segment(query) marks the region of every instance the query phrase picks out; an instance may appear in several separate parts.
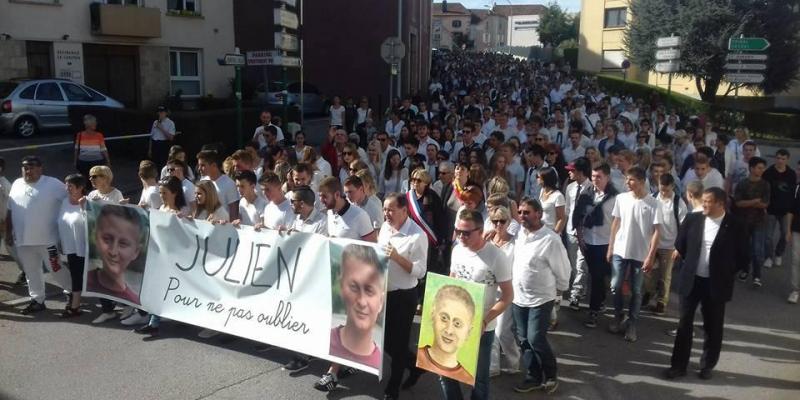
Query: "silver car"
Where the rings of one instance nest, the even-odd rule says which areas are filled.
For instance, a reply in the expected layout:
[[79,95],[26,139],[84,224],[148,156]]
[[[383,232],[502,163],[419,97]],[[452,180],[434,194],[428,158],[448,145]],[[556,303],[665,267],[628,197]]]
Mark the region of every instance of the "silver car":
[[[269,91],[265,92],[263,83],[258,85],[255,92],[256,99],[262,104],[278,106],[283,105],[283,97],[288,95],[287,101],[287,105],[299,109],[300,107],[300,95],[299,97],[300,86],[299,82],[293,82],[289,83],[287,90],[284,90],[282,82],[274,81],[269,83]],[[321,95],[318,89],[312,84],[304,82],[303,89],[304,93],[303,98],[303,114],[315,114],[324,113],[324,103]]]
[[14,133],[21,137],[29,137],[44,129],[61,128],[70,127],[68,111],[68,106],[77,105],[116,108],[124,108],[123,104],[87,86],[63,79],[39,79],[37,80],[20,80],[0,81],[0,132],[7,133]]

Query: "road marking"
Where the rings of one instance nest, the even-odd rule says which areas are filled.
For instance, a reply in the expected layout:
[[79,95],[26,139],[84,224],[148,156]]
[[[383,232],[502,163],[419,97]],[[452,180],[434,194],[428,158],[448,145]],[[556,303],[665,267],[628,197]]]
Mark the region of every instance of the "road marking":
[[[0,153],[7,152],[17,151],[22,150],[32,150],[53,147],[68,146],[72,146],[74,143],[74,141],[63,141],[65,142],[49,143],[45,144],[31,145],[21,146],[4,149],[0,149]],[[150,136],[149,132],[148,134],[144,134],[128,135],[105,138],[105,141],[110,141],[128,139],[132,139],[146,137]]]

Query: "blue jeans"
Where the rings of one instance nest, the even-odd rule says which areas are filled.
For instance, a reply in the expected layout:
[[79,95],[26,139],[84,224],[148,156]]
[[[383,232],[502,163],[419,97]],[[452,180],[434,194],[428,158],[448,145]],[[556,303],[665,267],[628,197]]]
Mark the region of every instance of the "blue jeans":
[[631,298],[629,308],[629,319],[631,323],[637,322],[642,298],[642,288],[644,276],[642,269],[643,262],[630,259],[624,259],[617,255],[613,255],[612,260],[612,270],[611,291],[613,299],[616,317],[621,319],[624,315],[624,306],[623,283],[629,270],[630,275],[629,278],[630,282]]
[[[489,374],[491,358],[491,351],[494,338],[494,330],[483,332],[480,341],[478,359],[475,380],[475,384],[470,397],[473,400],[485,400],[489,399]],[[450,400],[463,399],[463,395],[459,382],[449,378],[439,377],[443,399]]]
[[557,367],[556,360],[547,338],[547,330],[551,311],[555,301],[551,301],[537,307],[522,307],[515,304],[511,306],[517,330],[517,339],[521,349],[523,367],[527,369],[526,378],[542,384],[547,379],[557,379]]
[[761,278],[761,267],[765,260],[766,223],[762,222],[755,225],[750,228],[750,242],[751,258],[750,262],[751,268],[751,273],[753,278]]

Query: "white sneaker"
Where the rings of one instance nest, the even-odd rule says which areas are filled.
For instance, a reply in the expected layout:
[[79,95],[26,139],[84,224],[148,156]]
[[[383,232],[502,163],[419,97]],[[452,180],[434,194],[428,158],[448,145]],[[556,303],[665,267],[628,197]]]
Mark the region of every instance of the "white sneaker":
[[763,266],[765,268],[772,268],[773,264],[773,260],[770,258],[768,258],[764,261]]
[[778,256],[779,257],[775,257],[774,261],[774,265],[777,266],[782,266],[782,257]]
[[117,314],[114,312],[110,312],[106,313],[102,313],[96,318],[92,321],[92,324],[100,324],[113,319],[117,318]]
[[121,324],[126,326],[141,325],[145,324],[149,322],[149,314],[142,315],[137,312],[135,312],[127,318],[121,320]]
[[792,291],[789,296],[787,300],[789,303],[793,304],[797,304],[800,297],[800,291]]
[[122,311],[120,315],[120,320],[124,320],[128,318],[133,315],[133,313],[137,310],[133,307],[129,306],[125,306]]
[[214,330],[208,329],[203,329],[198,333],[198,337],[204,339],[206,339],[211,338],[220,334],[220,332]]

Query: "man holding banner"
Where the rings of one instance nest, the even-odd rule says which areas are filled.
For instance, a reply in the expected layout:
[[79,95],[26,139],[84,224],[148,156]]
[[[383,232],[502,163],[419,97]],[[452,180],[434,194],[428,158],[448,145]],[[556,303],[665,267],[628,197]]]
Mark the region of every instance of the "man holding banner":
[[388,290],[386,304],[387,309],[385,332],[390,332],[385,338],[385,350],[391,357],[391,373],[385,389],[385,399],[399,399],[400,384],[406,369],[411,369],[411,375],[419,377],[419,373],[415,368],[415,358],[409,349],[410,334],[417,305],[416,288],[420,279],[425,276],[427,269],[428,240],[424,231],[409,217],[407,199],[405,195],[393,193],[386,196],[383,208],[385,221],[382,225],[378,237],[378,244],[383,247],[389,260],[388,265]]
[[[483,330],[478,351],[478,365],[476,370],[475,385],[471,395],[471,399],[489,399],[489,372],[491,357],[491,351],[496,323],[495,319],[511,304],[514,296],[512,284],[512,269],[507,256],[493,244],[486,241],[483,236],[483,227],[484,219],[479,211],[463,209],[458,215],[455,226],[455,235],[459,241],[453,250],[451,259],[450,276],[462,280],[485,284]],[[445,377],[440,377],[443,398],[448,400],[464,398],[458,381]],[[495,295],[499,287],[500,293],[499,301]]]
[[551,394],[558,387],[556,360],[546,336],[551,312],[557,298],[557,291],[564,291],[568,289],[571,268],[567,252],[558,234],[545,226],[541,220],[542,208],[537,200],[527,197],[521,200],[519,211],[523,228],[518,232],[514,247],[513,274],[514,301],[512,307],[518,338],[523,356],[523,363],[527,371],[525,379],[513,389],[517,392],[525,393],[537,390],[543,390]]

